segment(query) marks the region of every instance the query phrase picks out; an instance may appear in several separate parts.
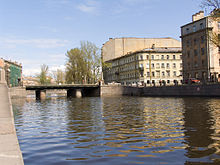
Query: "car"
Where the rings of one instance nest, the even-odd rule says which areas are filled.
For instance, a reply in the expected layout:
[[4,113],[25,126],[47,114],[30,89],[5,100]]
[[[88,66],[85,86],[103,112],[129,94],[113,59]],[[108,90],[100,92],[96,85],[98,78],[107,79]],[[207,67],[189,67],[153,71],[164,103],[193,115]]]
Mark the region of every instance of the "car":
[[195,78],[190,78],[185,80],[185,84],[193,84],[200,83],[200,80]]

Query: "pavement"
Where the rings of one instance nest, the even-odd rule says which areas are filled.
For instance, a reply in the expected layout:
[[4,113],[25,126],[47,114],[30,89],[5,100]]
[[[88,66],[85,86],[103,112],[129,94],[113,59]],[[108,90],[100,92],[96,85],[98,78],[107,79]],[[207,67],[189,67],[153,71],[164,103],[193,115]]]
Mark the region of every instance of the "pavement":
[[6,84],[1,84],[0,82],[0,164],[3,165],[24,165],[22,154],[20,148],[18,141],[14,124],[14,120],[11,102],[8,91],[8,88]]

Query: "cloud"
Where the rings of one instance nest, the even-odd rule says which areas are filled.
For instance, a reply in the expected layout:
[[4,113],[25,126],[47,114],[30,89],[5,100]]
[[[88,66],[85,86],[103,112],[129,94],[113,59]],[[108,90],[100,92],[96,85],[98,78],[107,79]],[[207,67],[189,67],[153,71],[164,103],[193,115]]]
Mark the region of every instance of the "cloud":
[[76,7],[81,11],[87,13],[97,13],[99,4],[98,5],[98,1],[92,0],[88,0],[84,1],[85,2],[80,4]]
[[0,47],[9,48],[14,48],[19,45],[32,46],[32,47],[43,48],[54,48],[67,46],[69,43],[69,41],[68,40],[52,39],[14,39],[4,38],[0,38]]
[[[57,71],[57,69],[59,69],[63,71],[65,71],[65,66],[64,64],[60,64],[60,61],[64,60],[60,58],[62,57],[62,56],[58,54],[56,55],[49,54],[47,55],[40,55],[42,58],[40,59],[33,59],[35,60],[25,59],[21,60],[23,68],[23,72],[22,70],[24,76],[28,76],[32,75],[33,76],[39,74],[41,70],[41,65],[44,64],[48,65],[49,69],[50,74],[51,73],[55,71]],[[42,61],[43,56],[47,56],[46,57],[42,63]],[[54,57],[54,59],[50,59],[50,57]]]
[[57,33],[57,29],[55,28],[50,27],[46,26],[40,26],[39,28],[43,30],[44,30],[55,33],[56,31]]

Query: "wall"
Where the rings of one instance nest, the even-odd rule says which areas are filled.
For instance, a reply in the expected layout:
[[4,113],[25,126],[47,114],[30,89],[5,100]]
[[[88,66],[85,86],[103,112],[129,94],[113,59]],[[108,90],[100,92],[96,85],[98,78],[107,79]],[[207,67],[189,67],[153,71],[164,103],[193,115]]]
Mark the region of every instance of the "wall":
[[142,89],[140,88],[128,86],[112,85],[103,85],[105,86],[101,86],[100,89],[101,91],[100,96],[120,96],[124,95],[135,96],[140,96],[141,92],[140,90]]
[[176,86],[172,86],[152,87],[141,87],[121,86],[102,86],[101,89],[101,96],[117,96],[121,95],[138,96],[159,96],[157,97],[164,96],[181,96],[179,97],[186,96],[200,96],[215,97],[219,97],[220,95],[220,84],[215,84],[211,85],[192,85]]
[[14,88],[9,88],[9,90],[11,98],[25,98],[27,95],[26,89],[23,87],[12,87]]

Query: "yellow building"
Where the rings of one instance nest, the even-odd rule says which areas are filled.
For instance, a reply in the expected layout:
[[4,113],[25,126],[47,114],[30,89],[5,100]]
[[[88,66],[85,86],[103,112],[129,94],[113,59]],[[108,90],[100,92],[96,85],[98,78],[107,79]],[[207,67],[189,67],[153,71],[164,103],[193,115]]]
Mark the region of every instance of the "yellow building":
[[203,81],[217,81],[217,78],[220,77],[220,56],[219,49],[211,40],[213,32],[219,35],[220,23],[220,19],[218,18],[212,19],[214,18],[210,16],[204,17],[204,12],[200,11],[192,16],[192,22],[181,27],[182,48],[183,56],[183,79],[185,80],[189,78],[197,78]]
[[102,51],[102,57],[104,62],[117,58],[118,58],[127,54],[133,52],[149,48],[151,48],[153,44],[158,48],[162,48],[166,47],[168,48],[177,47],[181,47],[181,42],[175,39],[169,37],[167,38],[113,38],[115,39],[111,38],[107,42],[103,44]]
[[157,48],[145,49],[126,54],[126,55],[107,61],[105,62],[111,64],[110,67],[103,69],[104,80],[106,84],[107,83],[116,82],[121,83],[124,85],[161,85],[165,84],[168,85],[173,85],[176,83],[182,83],[182,60],[181,49],[180,47],[176,48],[166,48],[168,47],[162,48]]
[[[105,63],[109,64],[110,67],[103,67],[103,76],[105,83],[118,82],[124,84],[129,84],[156,85],[162,85],[161,83],[169,85],[173,85],[175,82],[180,83],[182,80],[182,70],[181,47],[181,42],[175,39],[167,37],[169,38],[117,38],[113,39],[111,38],[103,45],[102,50],[102,58]],[[152,45],[154,47],[152,50]]]
[[0,83],[5,83],[5,76],[4,65],[5,67],[4,60],[2,59],[0,59]]

